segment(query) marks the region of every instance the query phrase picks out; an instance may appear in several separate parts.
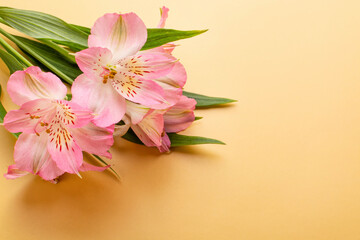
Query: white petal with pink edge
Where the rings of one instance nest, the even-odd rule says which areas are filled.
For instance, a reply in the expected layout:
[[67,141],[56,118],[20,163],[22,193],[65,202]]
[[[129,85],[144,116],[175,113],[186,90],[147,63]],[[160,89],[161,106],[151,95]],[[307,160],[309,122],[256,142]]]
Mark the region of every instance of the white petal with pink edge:
[[115,59],[121,59],[125,57],[133,55],[139,51],[145,43],[147,39],[147,30],[145,25],[141,19],[134,13],[120,14],[114,13],[110,13],[98,18],[91,30],[91,34],[88,40],[88,47],[99,47],[108,48],[112,53]]
[[64,99],[66,95],[67,91],[66,87],[57,76],[49,72],[42,72],[39,67],[32,66],[23,71],[17,71],[11,75],[7,84],[7,89],[12,101],[18,105],[21,105],[26,102],[33,100],[42,98],[53,99]]

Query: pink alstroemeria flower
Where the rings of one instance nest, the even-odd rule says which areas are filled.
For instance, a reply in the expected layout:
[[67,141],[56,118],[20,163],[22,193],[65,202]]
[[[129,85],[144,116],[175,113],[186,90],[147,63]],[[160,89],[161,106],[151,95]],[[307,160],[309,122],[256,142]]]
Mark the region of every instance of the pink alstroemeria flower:
[[173,106],[181,95],[181,89],[174,94],[165,96],[164,90],[157,82],[170,81],[171,74],[175,76],[175,83],[181,87],[184,81],[184,69],[178,66],[177,61],[170,53],[163,48],[158,48],[145,51],[140,51],[147,39],[147,30],[145,25],[139,17],[135,13],[120,14],[114,13],[112,14],[106,14],[98,19],[92,28],[88,41],[89,48],[79,52],[76,55],[76,60],[80,68],[84,73],[77,78],[72,86],[73,100],[80,105],[88,106],[96,115],[93,121],[100,126],[107,126],[119,122],[123,117],[126,111],[126,100],[156,109],[164,109]]
[[93,116],[91,111],[82,107],[75,103],[63,100],[66,97],[67,89],[58,77],[51,73],[42,72],[40,68],[36,67],[30,67],[23,71],[18,71],[11,75],[7,85],[7,89],[10,96],[14,103],[21,106],[19,110],[9,111],[5,117],[4,122],[4,127],[12,133],[22,132],[16,143],[14,154],[15,164],[10,166],[5,177],[9,179],[13,179],[24,175],[30,173],[38,175],[44,179],[51,181],[66,172],[70,173],[74,173],[79,175],[79,171],[86,171],[90,170],[101,171],[109,167],[97,167],[83,161],[83,151],[111,158],[111,154],[108,151],[113,143],[113,126],[105,128],[101,128],[91,123]]
[[127,111],[124,119],[125,125],[118,127],[124,135],[130,127],[142,142],[149,147],[157,147],[160,152],[169,152],[169,150],[171,143],[167,133],[176,133],[187,129],[195,119],[194,111],[196,103],[196,101],[185,96],[182,96],[178,102],[173,106],[166,110],[151,109],[141,105],[127,101]]

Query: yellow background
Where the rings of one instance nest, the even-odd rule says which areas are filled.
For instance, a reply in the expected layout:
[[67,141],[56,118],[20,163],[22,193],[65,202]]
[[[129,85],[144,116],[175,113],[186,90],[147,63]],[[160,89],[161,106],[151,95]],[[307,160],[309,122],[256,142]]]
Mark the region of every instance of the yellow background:
[[[237,99],[238,103],[225,107],[196,111],[196,115],[204,117],[184,133],[212,137],[226,141],[226,146],[209,145],[177,148],[170,154],[160,155],[156,149],[149,149],[118,139],[111,151],[114,157],[110,162],[123,178],[119,183],[109,172],[101,173],[94,172],[84,173],[82,180],[75,176],[65,175],[59,184],[53,185],[31,175],[12,181],[0,177],[0,239],[92,239],[157,240],[282,239],[360,239],[360,8],[360,1],[320,0],[226,0],[216,1],[194,0],[168,1],[146,0],[141,1],[107,0],[96,1],[82,0],[43,1],[5,0],[1,5],[47,12],[72,23],[89,26],[104,13],[116,11],[126,12],[135,11],[150,28],[156,26],[159,19],[159,7],[166,5],[171,9],[166,27],[180,29],[211,29],[206,33],[195,38],[181,41],[175,53],[188,70],[187,90],[215,96],[224,96]],[[0,127],[1,156],[0,169],[3,174],[13,161],[14,137]],[[8,71],[1,62],[0,80],[3,87],[8,77]],[[16,107],[5,94],[2,100],[8,110]]]

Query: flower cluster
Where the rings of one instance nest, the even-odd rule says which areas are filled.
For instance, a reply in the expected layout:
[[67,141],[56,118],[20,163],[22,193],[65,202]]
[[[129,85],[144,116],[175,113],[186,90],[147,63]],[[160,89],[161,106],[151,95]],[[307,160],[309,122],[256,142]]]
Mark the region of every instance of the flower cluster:
[[[14,158],[16,163],[11,165],[5,175],[10,180],[29,173],[36,174],[46,180],[52,181],[65,172],[81,175],[78,172],[91,170],[102,171],[108,167],[97,167],[83,161],[82,151],[110,158],[109,148],[113,145],[113,134],[124,134],[130,128],[146,146],[156,147],[162,152],[168,152],[171,143],[167,133],[178,132],[187,128],[195,119],[194,112],[196,101],[183,95],[182,89],[186,81],[186,73],[184,67],[171,53],[176,46],[170,43],[153,49],[141,51],[147,39],[147,29],[142,20],[134,13],[119,14],[114,13],[101,16],[93,25],[88,41],[88,48],[76,53],[76,62],[83,73],[76,78],[71,88],[72,96],[71,102],[66,100],[67,88],[58,77],[51,73],[42,72],[39,67],[30,67],[23,71],[18,71],[12,74],[8,82],[7,89],[13,102],[20,106],[20,109],[11,111],[5,116],[4,127],[12,133],[22,132],[15,146]],[[158,27],[163,28],[169,11],[164,6]]]

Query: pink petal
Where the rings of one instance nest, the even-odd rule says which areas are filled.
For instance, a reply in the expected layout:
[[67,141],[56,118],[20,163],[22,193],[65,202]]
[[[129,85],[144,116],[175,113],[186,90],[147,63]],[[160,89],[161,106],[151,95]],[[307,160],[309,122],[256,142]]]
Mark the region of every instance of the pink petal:
[[112,53],[115,59],[119,60],[125,57],[133,55],[139,51],[145,43],[147,39],[147,30],[145,25],[141,19],[134,13],[120,14],[114,13],[110,14],[110,13],[98,18],[91,30],[91,34],[88,40],[88,47],[97,47],[108,48]]
[[142,121],[135,125],[130,126],[132,129],[142,142],[147,146],[161,146],[162,144],[162,135],[164,131],[163,111],[159,113],[158,111],[151,110],[151,113],[146,116]]
[[38,136],[34,134],[30,134],[22,133],[16,143],[14,153],[15,164],[9,167],[8,172],[5,176],[9,179],[13,179],[25,175],[25,172],[36,174],[46,180],[51,180],[65,173],[57,167],[54,162],[51,158],[48,152],[46,147],[48,135],[45,133],[43,133]]
[[66,87],[59,78],[50,72],[42,72],[40,68],[35,66],[33,66],[28,68],[24,71],[17,71],[11,75],[7,84],[7,89],[12,101],[18,105],[21,105],[26,102],[37,99],[41,98],[54,99],[64,99],[66,95],[67,91]]
[[49,123],[54,116],[55,116],[56,108],[54,104],[51,100],[45,99],[38,99],[27,102],[21,106],[22,107],[18,110],[9,111],[6,115],[4,119],[4,127],[9,131],[14,133],[18,132],[31,133],[36,133],[40,132],[46,128],[42,123]]
[[114,125],[106,128],[102,128],[90,123],[82,128],[75,128],[70,130],[75,141],[83,151],[93,154],[104,156],[111,159],[111,154],[108,152],[114,141],[113,138]]
[[102,167],[95,166],[86,162],[82,162],[84,163],[81,165],[79,170],[84,172],[85,171],[103,171],[110,167],[110,165],[109,165]]
[[169,109],[164,115],[164,127],[166,132],[179,132],[184,130],[190,126],[195,119],[195,116],[193,110],[195,109],[196,101],[193,99],[187,98],[186,96],[182,96],[179,102]]
[[83,162],[83,156],[82,151],[78,144],[74,140],[69,130],[65,128],[62,124],[55,125],[57,126],[52,126],[51,131],[49,135],[48,141],[47,148],[52,158],[56,163],[57,167],[66,172],[71,173],[75,173],[79,175],[79,168]]
[[130,117],[132,125],[133,124],[137,124],[141,121],[142,121],[145,116],[149,113],[151,113],[150,108],[146,107],[142,105],[138,104],[128,101],[126,101],[126,113],[128,117]]
[[166,83],[175,87],[182,88],[183,88],[185,84],[187,79],[187,75],[186,71],[184,67],[180,62],[176,62],[174,66],[171,71],[167,75],[156,79],[156,81]]
[[94,112],[95,116],[93,121],[97,125],[101,127],[106,127],[120,121],[124,115],[126,110],[125,99],[117,92],[114,89],[109,82],[105,84],[99,81],[93,80],[83,74],[79,76],[74,82],[71,89],[73,95],[72,102],[74,102],[81,106],[85,106]]
[[164,97],[165,101],[162,103],[158,105],[153,105],[152,108],[156,109],[160,109],[169,108],[177,103],[183,95],[182,94],[182,88],[178,88],[161,82],[157,82],[157,84],[161,86],[163,88],[164,92]]
[[83,72],[90,78],[96,79],[97,80],[102,81],[103,76],[107,74],[107,70],[104,68],[107,68],[107,65],[111,63],[112,59],[112,55],[111,51],[105,48],[95,47],[91,48],[89,48],[76,53],[75,57],[78,65],[82,72]]
[[57,102],[56,100],[57,107],[56,120],[60,120],[62,123],[68,127],[72,128],[76,127],[77,128],[81,127],[87,124],[92,120],[93,120],[93,113],[88,109],[77,104],[72,101],[58,100]]
[[167,17],[168,19],[168,15],[169,9],[166,7],[164,6],[160,9],[161,17],[159,24],[158,24],[157,28],[164,28]]
[[[111,83],[116,91],[121,95],[128,100],[150,107],[157,106],[160,108],[165,108],[168,106],[163,106],[164,103],[166,103],[166,99],[164,97],[164,90],[157,84],[153,81],[149,80],[141,80],[128,76],[117,75]],[[167,105],[170,106],[170,104]]]
[[165,132],[164,135],[162,138],[162,142],[161,146],[158,146],[159,151],[162,152],[170,152],[170,148],[171,144],[170,140],[167,134]]
[[122,59],[116,62],[118,69],[116,69],[120,74],[123,73],[127,75],[134,76],[138,76],[145,79],[153,79],[162,77],[169,73],[170,73],[176,62],[176,58],[175,58],[169,54],[165,53],[153,52],[140,52],[138,55],[130,56]]
[[30,173],[29,172],[20,170],[16,164],[12,165],[11,164],[8,168],[8,170],[6,174],[4,174],[4,177],[7,179],[15,179],[26,175]]

